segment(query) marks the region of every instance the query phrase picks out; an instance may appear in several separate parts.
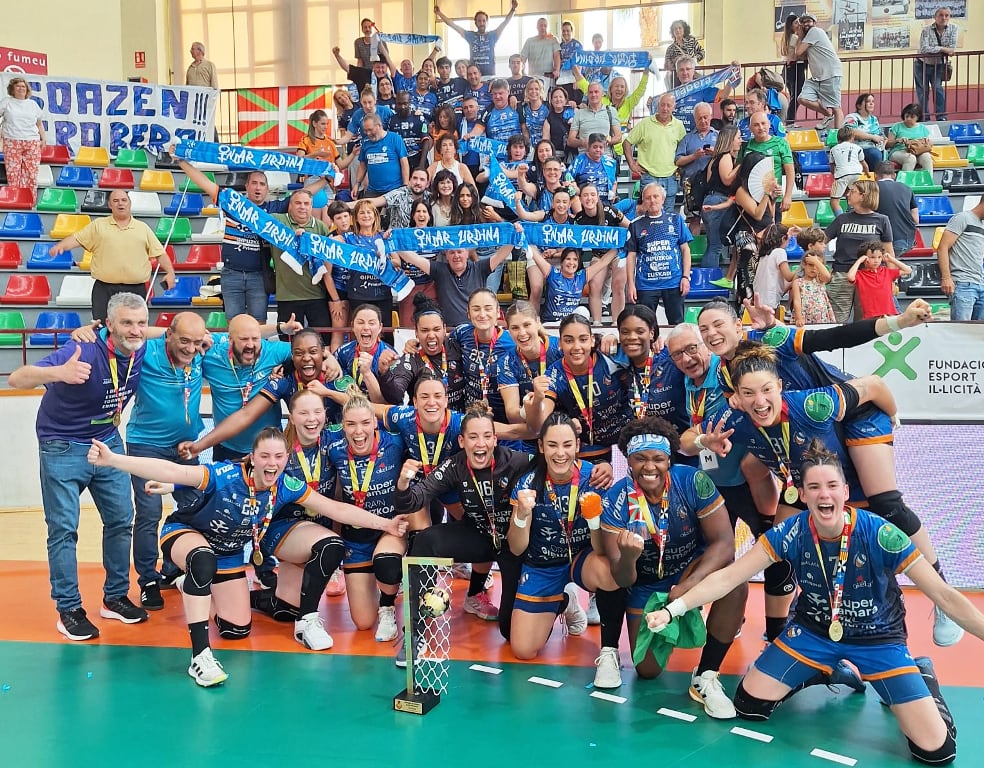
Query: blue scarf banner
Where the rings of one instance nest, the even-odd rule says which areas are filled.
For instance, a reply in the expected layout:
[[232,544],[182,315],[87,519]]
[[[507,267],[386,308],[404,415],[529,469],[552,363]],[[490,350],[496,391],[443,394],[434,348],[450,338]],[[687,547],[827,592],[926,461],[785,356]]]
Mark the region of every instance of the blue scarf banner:
[[473,151],[485,156],[494,157],[500,159],[505,159],[507,155],[507,143],[489,138],[485,136],[479,136],[459,141],[459,151],[463,154],[469,151]]
[[281,258],[296,274],[303,274],[303,264],[298,258],[298,237],[291,227],[281,222],[239,193],[229,188],[221,188],[217,201],[220,208],[247,229],[283,251]]
[[408,33],[379,33],[378,38],[383,41],[399,44],[412,45],[416,45],[433,44],[439,41],[440,37],[436,35],[424,35]]
[[280,171],[311,176],[329,176],[335,179],[336,183],[341,180],[341,175],[335,165],[327,161],[304,157],[277,151],[193,140],[187,140],[175,144],[175,157],[188,160],[226,165],[231,169],[244,169],[270,171]]
[[548,224],[523,223],[522,227],[528,242],[541,248],[572,248],[590,250],[620,249],[624,247],[628,232],[625,227],[579,226]]
[[398,300],[402,300],[412,291],[414,284],[403,272],[395,268],[388,258],[371,250],[359,248],[333,238],[304,232],[300,239],[299,253],[306,258],[310,270],[313,276],[312,283],[317,283],[324,277],[326,264],[376,276],[385,284],[396,291]]
[[516,213],[516,205],[515,201],[516,189],[511,180],[507,177],[498,161],[494,156],[490,158],[488,169],[490,177],[486,195],[502,202],[512,211]]
[[[668,92],[675,97],[674,116],[683,122],[688,132],[694,130],[694,124],[692,116],[693,110],[697,103],[704,102],[711,104],[715,103],[720,92],[727,82],[733,88],[740,83],[740,71],[738,67],[729,67],[696,80],[679,86]],[[653,103],[654,109],[657,103],[655,99]]]
[[582,50],[575,53],[573,57],[573,62],[581,67],[604,68],[610,68],[617,67],[633,69],[647,69],[651,62],[651,57],[648,51],[643,50],[633,51],[586,51]]
[[461,226],[416,228],[398,228],[390,231],[390,237],[385,241],[387,252],[406,251],[417,253],[427,253],[459,248],[473,249],[482,248],[497,248],[504,245],[516,245],[521,243],[521,233],[517,232],[513,223],[491,223]]

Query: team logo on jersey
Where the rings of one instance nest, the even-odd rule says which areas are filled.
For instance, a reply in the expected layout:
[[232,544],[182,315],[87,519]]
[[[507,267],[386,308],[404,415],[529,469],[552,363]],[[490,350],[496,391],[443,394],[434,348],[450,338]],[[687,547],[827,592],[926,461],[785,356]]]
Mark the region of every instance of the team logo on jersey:
[[831,395],[823,391],[810,393],[804,401],[804,411],[809,419],[817,423],[825,423],[831,419],[835,411],[835,404]]
[[766,345],[775,348],[782,346],[787,340],[792,332],[788,326],[782,325],[777,325],[770,329],[763,335],[762,340]]
[[807,437],[802,432],[798,432],[798,431],[793,434],[792,439],[795,444],[800,445],[805,445]]
[[289,491],[294,492],[300,491],[301,489],[305,487],[305,483],[299,479],[289,475],[283,475],[283,484]]
[[712,498],[717,492],[713,483],[707,474],[699,470],[695,475],[695,488],[698,496],[701,500]]
[[520,585],[522,585],[526,584],[529,580],[531,574],[528,572],[526,572],[521,575],[520,581]]
[[910,543],[909,537],[893,525],[889,523],[885,523],[879,529],[877,535],[878,544],[887,552],[895,554],[904,550]]
[[799,627],[795,626],[790,626],[786,633],[788,638],[793,639],[799,637],[802,631]]
[[855,568],[860,569],[866,565],[867,561],[866,555],[863,553],[858,553],[854,560]]

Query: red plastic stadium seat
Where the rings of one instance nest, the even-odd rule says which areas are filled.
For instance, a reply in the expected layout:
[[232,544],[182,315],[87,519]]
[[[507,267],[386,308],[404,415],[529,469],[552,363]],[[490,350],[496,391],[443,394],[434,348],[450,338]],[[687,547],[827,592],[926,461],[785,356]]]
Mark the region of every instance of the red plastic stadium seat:
[[0,298],[0,304],[11,305],[29,304],[38,305],[47,305],[51,299],[51,290],[46,275],[11,274],[5,292]]
[[29,211],[34,209],[34,196],[30,189],[5,186],[0,188],[0,209],[7,210],[22,210]]
[[221,260],[221,246],[217,244],[213,245],[195,244],[190,247],[186,261],[174,264],[176,270],[191,270],[204,271],[211,270]]
[[68,165],[71,161],[71,155],[68,147],[64,145],[52,145],[48,144],[43,147],[41,153],[41,163],[51,164]]
[[102,172],[98,184],[99,188],[106,189],[134,189],[134,179],[132,170],[123,168],[107,167]]
[[162,327],[166,328],[169,327],[173,319],[177,313],[175,312],[160,312],[155,323],[155,327]]
[[831,193],[834,180],[832,173],[812,173],[807,176],[804,187],[804,190],[809,197],[829,197]]
[[0,268],[5,269],[15,269],[19,267],[21,263],[21,255],[18,243],[13,241],[0,242]]
[[908,258],[921,257],[930,257],[934,255],[934,248],[926,246],[922,237],[921,233],[917,228],[915,235],[913,247],[903,255]]

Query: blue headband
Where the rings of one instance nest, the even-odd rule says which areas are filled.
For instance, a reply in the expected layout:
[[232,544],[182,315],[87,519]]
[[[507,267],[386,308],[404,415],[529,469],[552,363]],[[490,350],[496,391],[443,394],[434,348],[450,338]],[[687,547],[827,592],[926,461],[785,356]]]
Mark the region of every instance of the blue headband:
[[632,437],[629,442],[627,448],[627,456],[641,451],[652,450],[660,451],[669,456],[671,455],[670,441],[662,435],[650,434],[643,434]]

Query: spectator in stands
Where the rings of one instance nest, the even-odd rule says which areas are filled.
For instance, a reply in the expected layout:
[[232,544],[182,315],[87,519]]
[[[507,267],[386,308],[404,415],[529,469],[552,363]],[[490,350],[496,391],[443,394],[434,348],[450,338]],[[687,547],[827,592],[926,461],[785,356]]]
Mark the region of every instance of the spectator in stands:
[[737,103],[734,99],[726,98],[719,101],[719,109],[721,114],[721,118],[714,118],[711,123],[712,127],[716,130],[720,131],[725,127],[733,125],[737,126]]
[[517,108],[521,114],[522,131],[528,145],[534,147],[543,139],[543,127],[550,113],[550,108],[544,98],[543,84],[538,80],[527,77],[528,81],[522,102]]
[[874,170],[879,190],[879,201],[876,211],[888,217],[892,228],[893,238],[893,250],[896,256],[901,257],[913,248],[916,232],[919,222],[919,214],[914,194],[911,188],[895,180],[896,172],[895,165],[888,161],[882,161],[875,166]]
[[467,80],[461,77],[452,76],[452,64],[450,59],[446,57],[437,58],[436,67],[438,76],[433,85],[439,108],[446,106],[456,109],[460,109],[460,102],[467,89]]
[[[637,86],[630,94],[628,82],[624,76],[618,75],[611,77],[607,90],[607,101],[615,110],[619,120],[620,129],[623,136],[628,132],[630,119],[633,111],[644,95],[648,86],[650,72],[647,68],[643,73]],[[620,143],[613,148],[615,157],[620,167],[623,155],[622,145]],[[587,79],[579,81],[579,86],[587,92],[588,86]]]
[[99,636],[99,629],[87,618],[79,588],[76,555],[80,514],[80,493],[89,489],[102,521],[102,561],[106,572],[100,616],[130,624],[147,621],[148,612],[129,601],[131,527],[134,516],[128,474],[105,468],[92,469],[86,458],[91,440],[100,439],[115,452],[123,454],[123,442],[118,431],[122,411],[137,390],[141,376],[149,311],[141,295],[118,293],[109,301],[109,311],[103,315],[107,324],[95,343],[69,342],[35,364],[20,367],[9,375],[8,384],[13,389],[33,389],[44,386],[36,423],[39,448],[41,493],[47,533],[47,551],[52,596],[59,614],[57,630],[70,640],[85,641]]
[[352,186],[353,196],[377,197],[409,183],[409,165],[404,141],[398,135],[386,131],[379,115],[369,114],[363,119],[363,127],[366,133],[366,138],[362,144]]
[[[323,160],[338,164],[339,153],[333,140],[327,136],[328,116],[324,110],[318,109],[311,113],[308,123],[308,129],[306,135],[302,137],[295,153],[300,156],[306,156],[319,160]],[[343,161],[344,165],[339,166],[343,168],[348,164]]]
[[769,135],[786,138],[787,133],[782,121],[778,116],[770,111],[768,106],[766,92],[758,87],[746,91],[744,102],[745,106],[746,116],[737,123],[744,141],[751,140],[750,121],[752,116],[760,112],[766,114],[769,124]]
[[430,79],[425,71],[421,70],[416,77],[416,89],[408,94],[414,112],[429,122],[432,118],[434,110],[436,109],[438,104],[436,94],[430,89]]
[[417,112],[411,112],[411,95],[405,92],[401,92],[396,95],[395,114],[390,119],[387,125],[388,131],[393,133],[402,138],[406,150],[409,169],[426,169],[428,156],[432,148],[433,143],[428,131],[428,118]]
[[176,280],[174,269],[169,257],[154,233],[145,223],[131,216],[131,202],[127,190],[111,190],[109,198],[111,216],[94,220],[82,229],[60,241],[50,248],[50,254],[56,255],[81,246],[92,254],[91,274],[95,281],[91,295],[93,320],[106,320],[109,298],[118,293],[135,293],[142,296],[146,294],[148,281],[152,278],[151,260],[156,259],[164,273],[162,281],[166,289],[174,287]]
[[947,224],[937,250],[937,257],[940,269],[942,290],[951,299],[951,320],[984,320],[984,268],[981,263],[984,250],[984,202],[979,202],[976,206],[953,216]]
[[454,193],[459,183],[450,171],[442,169],[435,172],[431,183],[432,215],[432,225],[436,227],[445,227],[450,226],[451,216],[454,203]]
[[573,150],[568,150],[567,143],[571,123],[574,116],[574,109],[568,105],[568,99],[567,94],[563,87],[556,87],[550,90],[549,106],[550,110],[543,125],[543,140],[550,142],[555,155],[568,159],[574,154]]
[[[337,131],[334,137],[340,142],[348,144],[353,137],[349,130],[350,121],[355,111],[355,107],[353,102],[352,97],[347,88],[335,88],[332,93],[332,99],[335,110]],[[352,147],[346,145],[346,153],[352,153]]]
[[751,138],[743,150],[740,159],[749,153],[756,152],[773,158],[775,178],[777,182],[782,178],[784,183],[784,192],[781,199],[780,208],[783,213],[789,210],[795,185],[795,174],[791,149],[786,138],[770,135],[769,128],[768,113],[760,111],[752,115],[750,123]]
[[35,101],[29,97],[30,91],[26,80],[21,77],[14,77],[7,83],[7,97],[0,100],[0,134],[3,144],[3,159],[6,169],[8,187],[29,189],[36,202],[37,179],[42,150],[46,141],[41,109]]
[[692,58],[698,63],[704,60],[705,52],[699,41],[693,36],[689,24],[683,20],[677,20],[672,23],[670,29],[672,40],[666,50],[664,60],[664,68],[667,90],[671,89],[681,84],[677,76],[676,62],[679,58],[684,56]]
[[492,81],[489,87],[492,101],[491,105],[480,117],[473,134],[484,135],[496,141],[505,142],[512,136],[521,133],[521,123],[519,113],[509,105],[509,85],[505,79],[497,79]]
[[395,93],[393,81],[388,75],[377,79],[376,84],[376,97],[377,105],[389,108],[391,110],[395,108]]
[[918,104],[912,103],[903,108],[901,115],[902,121],[892,125],[889,131],[886,145],[890,152],[890,159],[906,171],[914,170],[917,164],[932,175],[934,168],[932,153],[932,140],[927,126],[921,123],[924,114]]
[[471,96],[476,99],[478,104],[480,113],[486,109],[491,105],[492,100],[488,82],[482,80],[481,72],[478,66],[473,64],[468,64],[466,72],[467,87],[465,91],[465,97]]
[[441,104],[434,113],[434,118],[428,129],[428,134],[431,140],[431,147],[435,152],[440,139],[446,136],[450,136],[457,142],[458,136],[456,115],[454,109],[448,104]]
[[403,59],[400,63],[399,70],[392,77],[394,91],[412,91],[416,85],[416,75],[414,71],[414,65],[412,59]]
[[835,216],[841,213],[841,198],[850,184],[859,179],[861,175],[869,173],[869,167],[864,158],[863,150],[857,144],[855,140],[855,129],[848,126],[842,126],[837,131],[837,143],[829,152],[831,172],[834,178],[830,196],[831,209]]
[[579,101],[582,94],[573,85],[577,79],[573,70],[575,54],[583,50],[582,43],[574,37],[574,24],[568,20],[564,20],[561,25],[560,58],[560,73],[556,84],[565,85],[572,100]]
[[802,27],[796,14],[789,14],[786,19],[782,38],[780,44],[780,54],[785,61],[783,73],[789,95],[789,104],[786,115],[786,122],[789,127],[795,125],[798,100],[807,77],[807,62],[797,57],[796,50],[800,36],[803,32]]
[[355,65],[351,65],[341,54],[339,46],[334,46],[332,51],[337,63],[349,79],[355,86],[356,92],[360,94],[368,87],[372,90],[373,82],[384,77],[391,77],[395,71],[395,67],[391,67],[390,61],[382,54],[371,63],[371,69]]
[[855,128],[855,138],[859,146],[863,149],[866,163],[870,169],[874,169],[884,158],[884,150],[886,139],[877,117],[874,113],[875,100],[872,93],[862,93],[855,101],[855,112],[851,113],[845,117],[844,125]]
[[676,148],[675,165],[681,169],[681,176],[683,181],[690,180],[697,174],[706,170],[714,153],[714,147],[717,141],[718,132],[711,127],[711,117],[712,111],[710,105],[705,102],[699,102],[694,108],[693,114],[695,129],[684,136]]
[[354,40],[354,56],[358,66],[367,69],[372,68],[372,63],[385,52],[388,53],[387,44],[379,39],[373,21],[367,18],[363,18],[360,23],[362,35]]
[[[640,187],[644,190],[649,184],[656,183],[664,188],[667,209],[673,212],[678,186],[675,161],[676,147],[686,134],[683,123],[672,115],[676,100],[672,94],[664,93],[659,99],[656,114],[637,123],[624,138],[622,147],[631,172],[641,174]],[[633,156],[632,146],[637,147],[638,157]]]
[[541,17],[537,21],[537,35],[529,38],[525,41],[520,54],[526,67],[526,71],[532,76],[542,79],[546,87],[551,87],[559,76],[560,72],[560,45],[558,41],[548,30],[548,23],[546,18]]
[[950,79],[946,76],[946,69],[950,66],[949,57],[955,54],[957,42],[957,28],[949,22],[951,15],[950,8],[939,7],[934,15],[934,23],[923,29],[921,33],[918,52],[919,56],[913,61],[913,72],[916,101],[925,115],[931,114],[929,107],[929,98],[932,93],[937,121],[946,121],[946,93],[943,83]]
[[205,59],[205,48],[202,43],[196,41],[191,44],[190,53],[193,59],[186,72],[186,85],[212,88],[218,90],[219,87],[216,68],[213,62]]
[[639,217],[630,224],[626,247],[627,300],[629,304],[642,304],[656,312],[662,302],[669,325],[675,325],[684,321],[684,300],[690,289],[691,273],[691,258],[689,242],[693,239],[682,216],[676,213],[671,206],[663,206],[668,198],[663,187],[657,183],[648,183],[642,190]]
[[360,139],[360,148],[366,137],[366,133],[363,127],[363,121],[367,115],[376,115],[383,126],[387,125],[394,114],[393,110],[386,106],[378,105],[375,94],[371,86],[366,86],[360,93],[359,101],[360,105],[352,115],[349,126],[349,131]]
[[[612,68],[608,67],[592,67],[579,70],[583,79],[589,82],[597,81],[601,82],[603,89],[607,90],[612,80],[613,72]],[[592,47],[593,51],[598,52],[602,50],[604,39],[600,33],[594,33],[592,36]]]
[[510,104],[514,109],[519,110],[526,100],[526,91],[528,84],[535,79],[523,72],[524,63],[522,58],[517,52],[510,56],[508,64],[510,69],[510,77],[506,80],[509,86]]
[[429,205],[430,201],[429,178],[427,171],[422,168],[414,168],[410,173],[409,185],[399,187],[380,196],[368,199],[377,208],[385,207],[389,217],[388,228],[405,228],[410,226],[412,209],[416,203],[422,201]]
[[[469,93],[462,99],[462,114],[458,130],[458,134],[461,140],[465,140],[480,135],[478,118],[480,110],[478,98]],[[473,178],[478,175],[481,170],[481,160],[479,154],[471,149],[462,153],[461,162],[465,164]],[[441,147],[437,145],[436,150],[440,153]]]
[[[708,182],[701,215],[707,238],[707,248],[701,262],[701,268],[715,268],[720,266],[722,253],[722,241],[721,224],[725,217],[726,210],[718,207],[735,195],[739,184],[738,174],[740,166],[737,160],[742,144],[740,134],[736,126],[732,125],[721,129],[716,140],[708,166]],[[732,287],[730,279],[723,287]]]
[[847,279],[855,284],[863,319],[890,316],[897,312],[894,294],[895,281],[901,276],[911,274],[911,268],[883,250],[882,245],[878,240],[864,242],[858,247],[857,258],[847,274]]
[[804,13],[798,18],[804,32],[796,47],[796,58],[806,57],[809,64],[810,75],[801,92],[797,103],[825,116],[820,127],[828,127],[832,122],[835,129],[843,123],[843,111],[841,107],[841,85],[842,65],[826,32],[816,27],[816,17],[809,13]]
[[496,29],[491,32],[487,31],[488,15],[483,11],[479,11],[474,15],[475,31],[466,30],[444,15],[436,3],[434,7],[435,16],[464,38],[469,47],[469,57],[471,62],[479,67],[483,77],[491,77],[495,75],[495,46],[504,28],[514,16],[518,6],[518,0],[511,0],[510,9],[503,21]]
[[567,148],[577,149],[580,154],[587,151],[590,136],[598,134],[606,138],[605,151],[606,155],[613,155],[613,148],[622,144],[622,134],[618,114],[615,108],[604,103],[604,94],[600,81],[588,84],[586,100],[575,113],[568,133]]

